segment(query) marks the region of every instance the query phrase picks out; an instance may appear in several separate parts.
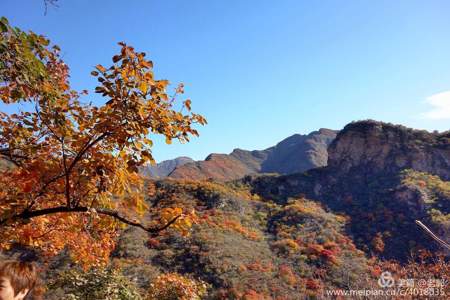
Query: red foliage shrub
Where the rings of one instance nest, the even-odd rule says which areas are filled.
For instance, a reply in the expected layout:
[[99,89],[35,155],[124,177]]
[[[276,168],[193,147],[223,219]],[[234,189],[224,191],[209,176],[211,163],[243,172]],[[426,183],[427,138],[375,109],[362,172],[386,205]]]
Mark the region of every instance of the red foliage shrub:
[[322,245],[316,244],[308,244],[307,248],[306,249],[306,253],[310,255],[320,255],[320,254],[324,249]]
[[282,278],[285,283],[292,286],[296,284],[298,281],[297,277],[292,270],[290,266],[286,265],[281,265],[279,268],[278,275]]
[[333,251],[326,249],[325,249],[320,252],[320,256],[330,263],[337,264],[337,260],[336,256],[335,256]]
[[270,262],[266,264],[262,264],[259,262],[253,262],[255,263],[247,264],[245,267],[246,269],[254,271],[265,272],[263,273],[272,271],[273,267],[273,264]]
[[272,297],[264,295],[264,294],[259,293],[254,290],[247,290],[242,298],[244,300],[272,300]]
[[147,246],[150,248],[157,248],[159,247],[161,243],[158,239],[154,238],[149,238],[147,242]]
[[379,277],[381,275],[382,271],[381,267],[377,265],[378,266],[374,266],[371,270],[371,275],[374,277]]
[[320,282],[318,280],[312,279],[307,279],[306,284],[307,289],[316,290],[320,288]]

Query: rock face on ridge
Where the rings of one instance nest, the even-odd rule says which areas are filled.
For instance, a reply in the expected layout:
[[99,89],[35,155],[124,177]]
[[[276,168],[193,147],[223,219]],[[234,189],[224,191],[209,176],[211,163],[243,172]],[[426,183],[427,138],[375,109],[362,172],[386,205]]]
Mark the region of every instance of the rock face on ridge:
[[372,121],[349,123],[340,133],[329,147],[328,152],[329,156],[328,165],[342,173],[350,172],[356,168],[364,168],[372,174],[381,173],[394,173],[404,169],[412,169],[437,175],[446,180],[450,180],[450,131],[442,133],[432,133],[422,130],[415,130],[402,126]]

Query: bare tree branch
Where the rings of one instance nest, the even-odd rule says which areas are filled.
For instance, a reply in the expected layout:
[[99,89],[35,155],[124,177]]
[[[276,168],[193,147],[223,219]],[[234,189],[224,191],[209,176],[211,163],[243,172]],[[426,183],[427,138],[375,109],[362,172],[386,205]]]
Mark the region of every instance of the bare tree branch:
[[44,0],[45,9],[44,14],[45,15],[47,15],[49,5],[50,6],[58,7],[57,3],[59,1],[57,0]]
[[437,236],[426,226],[421,222],[422,221],[417,220],[414,222],[418,225],[429,235],[442,246],[447,249],[450,250],[450,244],[448,244],[448,243]]
[[[11,217],[1,220],[0,221],[0,226],[5,224],[8,222],[13,222],[19,220],[25,220],[33,218],[40,216],[58,213],[85,213],[91,210],[87,207],[75,207],[59,206],[56,207],[38,210],[32,211],[25,211],[21,213]],[[161,231],[167,228],[177,221],[182,215],[179,215],[175,217],[163,226],[159,227],[147,227],[140,223],[135,221],[129,220],[119,214],[119,212],[113,210],[101,208],[98,208],[94,210],[99,214],[103,215],[107,215],[124,223],[136,227],[138,227],[150,233],[156,233]]]

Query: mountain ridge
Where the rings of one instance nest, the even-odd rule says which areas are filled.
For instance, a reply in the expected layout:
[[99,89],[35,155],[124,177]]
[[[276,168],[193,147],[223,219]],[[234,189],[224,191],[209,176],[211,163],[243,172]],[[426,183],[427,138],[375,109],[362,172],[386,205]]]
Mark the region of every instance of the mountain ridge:
[[143,167],[141,167],[140,172],[145,176],[153,178],[162,178],[167,177],[170,173],[174,169],[178,166],[195,161],[191,158],[186,156],[181,156],[174,159],[166,160],[165,160],[155,165],[150,165],[150,164]]
[[256,150],[250,151],[237,148],[233,150],[230,154],[221,154],[213,153],[207,156],[205,160],[188,163],[177,167],[167,176],[171,178],[181,179],[185,178],[201,180],[210,179],[224,181],[238,179],[250,174],[263,173],[270,173],[291,174],[326,165],[327,159],[327,148],[336,135],[337,131],[329,129],[322,128],[305,135],[295,134],[264,150]]

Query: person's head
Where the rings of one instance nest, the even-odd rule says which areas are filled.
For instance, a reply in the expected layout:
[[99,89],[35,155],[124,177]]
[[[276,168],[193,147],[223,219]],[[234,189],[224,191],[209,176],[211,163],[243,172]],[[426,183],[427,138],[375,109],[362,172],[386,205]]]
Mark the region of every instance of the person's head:
[[0,300],[23,300],[30,292],[36,285],[38,278],[36,267],[33,263],[13,261],[4,261],[0,263]]

